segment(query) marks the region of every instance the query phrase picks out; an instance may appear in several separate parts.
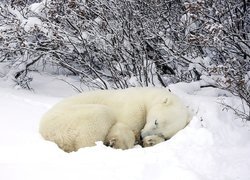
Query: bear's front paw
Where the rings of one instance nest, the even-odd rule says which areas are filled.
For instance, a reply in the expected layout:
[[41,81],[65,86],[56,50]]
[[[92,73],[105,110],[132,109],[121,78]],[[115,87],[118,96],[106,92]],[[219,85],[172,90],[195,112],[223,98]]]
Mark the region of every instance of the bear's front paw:
[[147,136],[143,138],[143,147],[148,147],[153,146],[161,142],[164,142],[165,140],[164,138],[156,135],[150,135],[152,136]]

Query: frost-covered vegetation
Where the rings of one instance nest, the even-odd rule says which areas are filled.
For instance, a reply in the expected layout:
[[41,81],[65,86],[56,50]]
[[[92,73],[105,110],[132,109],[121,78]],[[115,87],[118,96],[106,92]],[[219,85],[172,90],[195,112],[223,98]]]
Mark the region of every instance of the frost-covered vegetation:
[[[77,77],[79,81],[90,87],[105,89],[112,88],[124,88],[132,86],[167,86],[171,83],[183,81],[187,82],[201,80],[207,81],[204,86],[217,87],[228,90],[241,98],[250,106],[250,3],[246,0],[175,0],[59,0],[15,0],[9,1],[0,1],[0,62],[6,66],[4,72],[0,72],[0,76],[12,81],[24,88],[32,88],[30,82],[35,80],[32,76],[33,71],[49,74],[59,74]],[[245,112],[236,112],[241,115]],[[244,115],[247,119],[250,115]]]

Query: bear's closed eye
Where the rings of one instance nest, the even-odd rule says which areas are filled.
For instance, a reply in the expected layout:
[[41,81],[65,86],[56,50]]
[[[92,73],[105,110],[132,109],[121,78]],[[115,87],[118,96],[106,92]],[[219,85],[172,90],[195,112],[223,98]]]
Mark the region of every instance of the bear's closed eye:
[[154,126],[158,126],[158,121],[156,119],[154,124],[156,125]]

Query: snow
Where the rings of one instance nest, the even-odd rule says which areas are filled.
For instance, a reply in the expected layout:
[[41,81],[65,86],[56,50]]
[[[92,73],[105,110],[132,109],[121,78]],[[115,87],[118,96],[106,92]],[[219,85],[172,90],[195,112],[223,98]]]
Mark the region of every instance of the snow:
[[[97,142],[97,146],[93,147],[83,148],[76,152],[70,153],[66,153],[59,149],[54,143],[46,141],[39,135],[38,131],[39,121],[41,117],[51,106],[65,97],[76,93],[66,84],[56,78],[35,75],[36,81],[32,85],[33,91],[18,90],[9,87],[3,79],[0,79],[0,112],[1,116],[0,121],[0,179],[7,180],[31,180],[58,179],[62,180],[71,179],[93,179],[97,180],[101,179],[128,180],[164,180],[168,179],[175,180],[250,180],[250,124],[240,119],[230,110],[226,110],[221,104],[222,101],[230,105],[234,105],[243,109],[241,100],[227,92],[213,88],[200,88],[200,82],[186,83],[180,83],[170,86],[171,91],[179,95],[194,114],[192,121],[187,127],[179,132],[172,138],[165,142],[149,148],[142,148],[139,146],[129,150],[117,150],[104,146],[101,142]],[[53,79],[52,83],[45,83]]]

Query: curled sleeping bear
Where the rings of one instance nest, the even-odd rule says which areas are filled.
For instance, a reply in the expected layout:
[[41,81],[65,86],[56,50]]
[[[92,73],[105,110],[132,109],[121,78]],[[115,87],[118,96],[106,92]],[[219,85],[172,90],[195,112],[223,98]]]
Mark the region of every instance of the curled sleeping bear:
[[166,89],[158,88],[129,88],[120,90],[99,90],[81,93],[75,96],[64,99],[49,110],[41,119],[39,130],[44,139],[54,142],[62,149],[67,152],[77,151],[80,148],[94,146],[96,141],[103,141],[105,144],[118,149],[127,149],[131,148],[140,141],[140,137],[145,138],[152,136],[157,136],[167,140],[189,123],[189,117],[187,109],[176,96],[171,93]]

